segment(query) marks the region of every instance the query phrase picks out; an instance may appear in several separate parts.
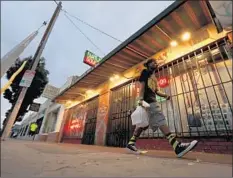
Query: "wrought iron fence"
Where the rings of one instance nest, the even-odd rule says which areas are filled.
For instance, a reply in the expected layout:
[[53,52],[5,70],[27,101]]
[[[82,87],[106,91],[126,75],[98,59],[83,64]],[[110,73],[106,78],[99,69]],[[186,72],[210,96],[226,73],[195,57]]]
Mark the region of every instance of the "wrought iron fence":
[[82,140],[82,144],[86,144],[93,145],[95,141],[95,137],[96,125],[97,120],[98,104],[98,98],[95,98],[87,103],[87,113],[85,125],[84,134]]
[[[171,131],[180,137],[221,137],[230,138],[232,135],[232,54],[228,46],[228,42],[226,38],[215,42],[160,67],[156,73],[157,78],[167,77],[169,79],[169,83],[168,87],[160,89],[165,93],[169,94],[172,99],[168,101],[158,97],[156,101],[160,103],[161,109],[166,118],[169,127]],[[127,143],[132,133],[132,128],[129,110],[133,111],[135,100],[135,93],[137,89],[136,83],[134,82],[113,90],[111,98],[111,109],[109,117],[109,122],[107,136],[107,146],[113,146],[124,147]],[[164,137],[160,130],[153,132],[150,128],[142,133],[141,138],[155,138]]]
[[114,89],[111,93],[111,108],[109,117],[109,121],[106,142],[107,146],[111,146],[124,147],[127,143],[132,133],[132,125],[130,117],[131,112],[133,109],[135,101],[135,96],[134,92],[136,88],[136,84],[133,82],[121,87]]
[[[169,87],[162,89],[163,91],[171,96],[171,101],[161,101],[160,103],[161,109],[167,120],[168,125],[172,132],[181,137],[220,136],[228,137],[232,135],[232,55],[229,51],[228,44],[226,39],[223,39],[214,43],[204,47],[177,60],[162,66],[156,73],[157,78],[166,76],[170,79],[170,83]],[[141,137],[162,137],[163,135],[159,130],[154,134],[151,129],[149,129],[143,133]]]

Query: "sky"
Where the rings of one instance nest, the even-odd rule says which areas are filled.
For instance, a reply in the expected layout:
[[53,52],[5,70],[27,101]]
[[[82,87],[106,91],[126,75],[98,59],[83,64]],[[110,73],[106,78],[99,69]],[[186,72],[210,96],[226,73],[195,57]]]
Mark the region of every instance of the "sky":
[[[98,56],[103,57],[120,44],[120,43],[96,31],[76,20],[72,19],[75,23],[104,53],[99,52],[68,20],[65,16],[63,12],[61,12],[52,31],[42,55],[46,60],[46,67],[49,71],[49,84],[60,88],[66,81],[69,76],[75,75],[79,76],[87,70],[89,66],[83,63],[84,51],[89,50],[93,52]],[[174,1],[63,1],[62,5],[65,10],[71,14],[83,20],[122,41],[124,41],[161,12],[170,5]],[[1,58],[3,56],[30,34],[41,26],[43,22],[50,19],[56,7],[55,1],[1,1]],[[31,55],[33,56],[45,30],[44,26],[38,35],[19,57],[23,58]],[[1,122],[3,121],[5,113],[10,107],[10,103],[1,96]],[[7,81],[4,76],[1,80],[1,86],[5,85]],[[44,102],[44,99],[39,99],[38,102]]]

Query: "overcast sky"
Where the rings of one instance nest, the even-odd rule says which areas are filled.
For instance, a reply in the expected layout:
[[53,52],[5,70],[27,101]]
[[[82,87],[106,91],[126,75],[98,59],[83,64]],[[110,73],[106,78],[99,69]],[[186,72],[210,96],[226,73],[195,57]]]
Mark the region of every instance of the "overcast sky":
[[[133,34],[172,3],[174,1],[101,1],[86,1],[63,1],[63,7],[65,10],[98,28],[123,41]],[[103,54],[96,49],[65,17],[62,11],[58,18],[42,55],[46,58],[46,68],[50,71],[49,79],[49,83],[57,87],[61,87],[69,76],[76,75],[80,75],[86,71],[89,67],[82,62],[85,50],[89,50],[103,58]],[[46,20],[50,19],[56,7],[55,1],[1,1],[1,58],[17,44],[34,31]],[[116,47],[120,43],[110,38],[103,35],[84,25],[73,18],[74,21],[91,40],[106,54]],[[40,33],[29,46],[20,57],[23,58],[34,54],[45,29],[44,27],[40,32]],[[1,121],[4,117],[5,113],[10,107],[9,103],[1,95]],[[1,87],[8,81],[4,77],[1,81]]]

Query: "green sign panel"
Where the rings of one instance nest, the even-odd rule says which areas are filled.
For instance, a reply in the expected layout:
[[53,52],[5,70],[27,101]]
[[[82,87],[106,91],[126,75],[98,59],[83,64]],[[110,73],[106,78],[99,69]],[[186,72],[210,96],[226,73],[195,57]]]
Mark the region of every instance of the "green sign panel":
[[166,101],[166,98],[158,96],[157,94],[156,96],[156,100],[157,102],[161,102]]
[[93,53],[87,50],[85,53],[84,59],[83,62],[93,67],[99,63],[99,62],[103,59]]

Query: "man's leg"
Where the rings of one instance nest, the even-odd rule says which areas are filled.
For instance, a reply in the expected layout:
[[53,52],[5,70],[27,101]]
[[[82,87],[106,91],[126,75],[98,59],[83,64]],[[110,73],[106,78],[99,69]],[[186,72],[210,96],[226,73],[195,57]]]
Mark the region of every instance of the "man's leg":
[[197,141],[195,140],[190,143],[182,143],[176,140],[176,136],[173,134],[171,132],[167,124],[165,117],[161,111],[158,103],[152,103],[150,109],[150,115],[151,121],[150,125],[154,128],[159,127],[162,132],[166,137],[169,142],[173,148],[178,157],[182,157],[183,156],[191,150],[197,145]]
[[193,149],[194,149],[198,142],[195,140],[191,141],[193,142],[187,143],[183,143],[176,140],[175,135],[171,134],[169,127],[167,125],[163,125],[159,127],[160,129],[166,137],[169,142],[173,148],[175,152],[177,155],[177,157],[181,157],[185,155],[187,153]]
[[143,131],[147,129],[149,126],[143,128],[141,127],[136,127],[134,131],[133,135],[130,140],[127,146],[127,148],[131,150],[132,151],[138,151],[135,144],[137,140]]

